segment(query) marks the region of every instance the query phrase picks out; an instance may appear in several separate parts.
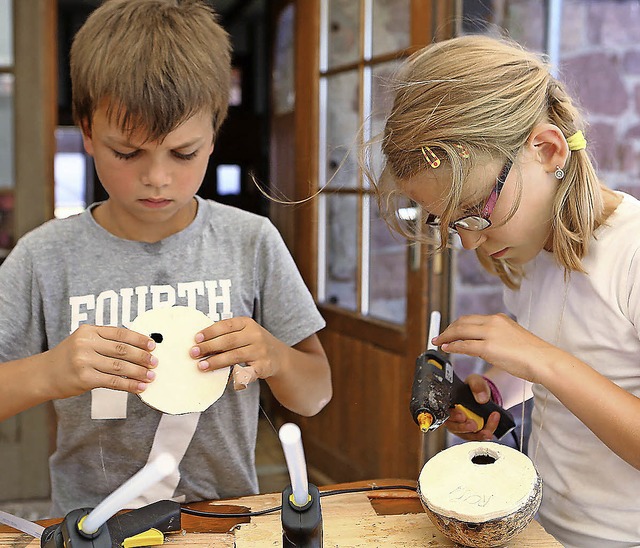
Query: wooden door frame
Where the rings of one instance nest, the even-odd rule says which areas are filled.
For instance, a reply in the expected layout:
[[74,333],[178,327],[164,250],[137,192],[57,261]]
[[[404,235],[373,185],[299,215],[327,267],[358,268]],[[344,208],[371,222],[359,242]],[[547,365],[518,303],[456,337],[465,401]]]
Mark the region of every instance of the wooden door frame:
[[[53,216],[55,133],[57,121],[57,57],[56,52],[57,0],[13,0],[14,62],[12,69],[14,76],[14,155],[15,175],[14,186],[13,237],[15,241]],[[3,486],[0,500],[25,498],[46,499],[50,494],[48,458],[55,444],[55,421],[51,403],[45,403],[25,411],[0,423],[0,459],[3,464],[0,480]]]
[[[317,188],[318,178],[318,153],[319,105],[318,101],[319,85],[317,70],[319,63],[319,37],[320,33],[319,0],[295,2],[295,101],[294,124],[296,153],[294,170],[296,191],[295,200],[308,198],[311,189]],[[294,224],[296,228],[296,238],[293,254],[302,275],[312,294],[317,295],[317,226],[318,216],[317,201],[314,199],[296,207],[294,214]]]
[[15,194],[14,228],[16,240],[27,232],[53,217],[54,205],[54,179],[55,131],[57,120],[57,0],[14,0],[15,82]]

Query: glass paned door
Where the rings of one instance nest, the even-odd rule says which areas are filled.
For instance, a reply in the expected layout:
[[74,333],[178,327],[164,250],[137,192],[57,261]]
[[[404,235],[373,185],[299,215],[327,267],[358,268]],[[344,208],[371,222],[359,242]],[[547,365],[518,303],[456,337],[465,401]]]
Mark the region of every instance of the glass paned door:
[[0,67],[10,67],[14,65],[13,44],[13,22],[12,0],[0,0]]
[[371,0],[372,53],[374,57],[385,54],[392,53],[405,49],[409,46],[410,38],[410,26],[411,0]]
[[339,65],[347,65],[357,62],[361,56],[360,51],[361,44],[360,35],[360,2],[356,0],[324,0],[323,10],[325,11],[327,20],[323,33],[326,40],[326,53],[328,60],[328,68],[333,68]]
[[406,318],[407,258],[408,248],[404,240],[391,234],[379,214],[375,199],[358,165],[357,157],[359,145],[379,134],[390,105],[391,92],[388,80],[410,40],[410,0],[322,0],[321,5],[321,40],[319,90],[319,187],[326,186],[319,196],[318,301],[364,316],[404,325]]

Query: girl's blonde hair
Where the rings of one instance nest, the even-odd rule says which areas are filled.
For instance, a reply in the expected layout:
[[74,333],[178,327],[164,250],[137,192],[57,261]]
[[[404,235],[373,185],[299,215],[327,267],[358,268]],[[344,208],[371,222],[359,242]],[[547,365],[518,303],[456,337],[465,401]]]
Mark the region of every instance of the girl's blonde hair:
[[231,49],[228,35],[217,22],[216,15],[203,0],[108,0],[91,14],[74,38],[70,54],[73,116],[76,122],[89,130],[93,115],[102,100],[108,101],[107,116],[116,121],[123,132],[131,132],[136,125],[146,130],[151,141],[164,137],[193,115],[201,111],[211,112],[214,136],[227,115],[231,67]]
[[[375,139],[365,145],[361,158],[365,172],[376,188],[380,208],[390,226],[413,238],[425,237],[414,231],[407,233],[398,221],[396,181],[409,178],[430,167],[421,147],[429,147],[452,172],[452,180],[436,249],[443,249],[448,243],[448,225],[460,203],[465,180],[473,166],[491,159],[514,160],[517,153],[525,144],[534,126],[542,121],[557,125],[566,138],[584,127],[582,118],[562,84],[550,74],[549,67],[542,57],[526,50],[511,41],[484,36],[464,36],[433,44],[413,54],[398,71],[392,85],[396,96],[381,137],[384,162],[380,176],[375,176],[369,159]],[[567,271],[583,271],[582,260],[593,232],[603,221],[603,207],[600,184],[586,150],[573,151],[564,167],[565,177],[559,183],[553,206],[553,251],[558,261]],[[521,269],[507,261],[495,260],[478,250],[479,258],[484,267],[510,287],[517,287],[522,274]],[[463,158],[460,153],[460,144],[469,152],[469,158]],[[516,203],[509,215],[515,213]]]

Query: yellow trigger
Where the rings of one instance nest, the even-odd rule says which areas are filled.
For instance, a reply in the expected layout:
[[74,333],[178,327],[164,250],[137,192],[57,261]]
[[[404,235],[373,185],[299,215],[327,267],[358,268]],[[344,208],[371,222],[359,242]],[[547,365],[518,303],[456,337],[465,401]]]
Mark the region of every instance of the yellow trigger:
[[478,415],[474,413],[462,405],[457,403],[454,408],[464,413],[466,417],[472,419],[477,425],[477,431],[482,429],[484,425],[484,419]]
[[138,547],[162,545],[164,541],[164,536],[162,532],[156,529],[152,528],[146,531],[125,539],[122,545],[125,548],[134,548]]

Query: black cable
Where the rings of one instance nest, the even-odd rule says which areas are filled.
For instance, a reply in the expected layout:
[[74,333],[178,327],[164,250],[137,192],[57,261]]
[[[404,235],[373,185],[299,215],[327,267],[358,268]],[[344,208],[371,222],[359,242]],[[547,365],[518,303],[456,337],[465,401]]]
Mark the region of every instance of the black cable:
[[224,518],[240,518],[258,516],[263,515],[277,511],[281,509],[281,505],[279,506],[253,512],[237,513],[225,513],[202,511],[194,509],[182,507],[181,510],[182,513],[201,517]]
[[514,438],[515,446],[515,448],[519,450],[520,449],[520,445],[518,437],[515,431],[515,429],[511,430],[512,437]]
[[333,495],[340,494],[345,494],[352,493],[373,491],[382,490],[410,490],[415,492],[418,488],[415,486],[403,485],[399,485],[381,486],[374,485],[364,488],[349,488],[320,492],[320,497]]
[[[182,507],[180,512],[201,517],[222,518],[238,518],[251,517],[263,515],[281,510],[282,505],[262,510],[242,513],[227,513],[203,511],[189,508]],[[416,486],[402,485],[378,486],[375,485],[367,487],[338,489],[329,491],[320,492],[320,497],[344,494],[382,490],[397,490],[401,489],[415,491],[417,490]]]

